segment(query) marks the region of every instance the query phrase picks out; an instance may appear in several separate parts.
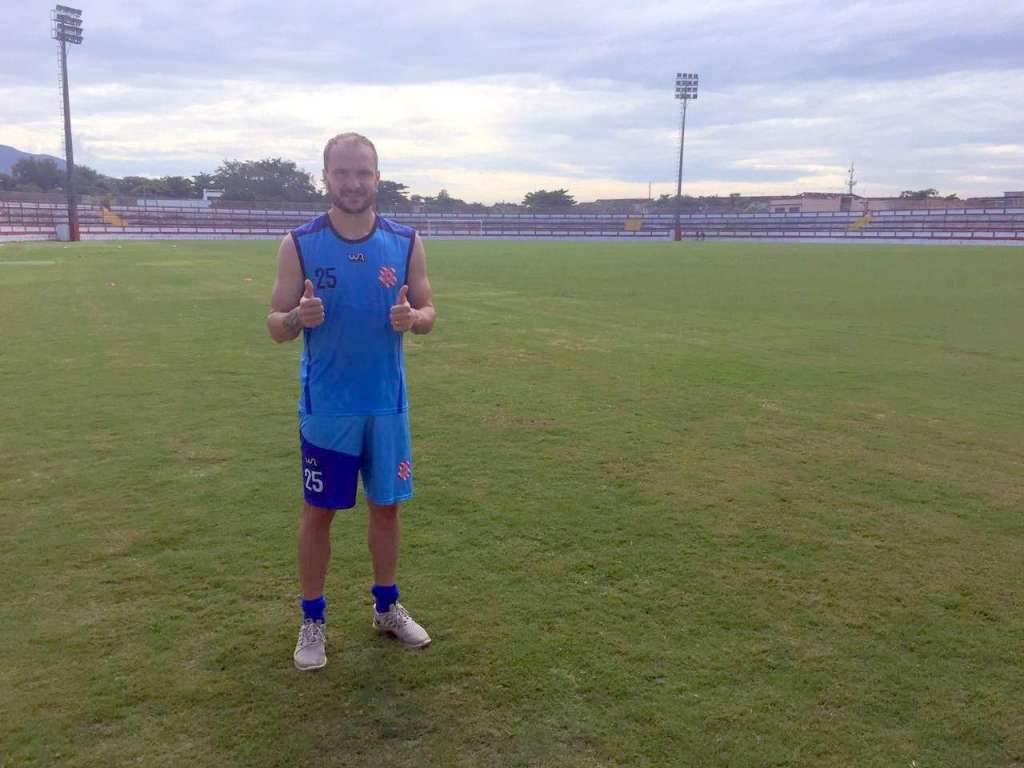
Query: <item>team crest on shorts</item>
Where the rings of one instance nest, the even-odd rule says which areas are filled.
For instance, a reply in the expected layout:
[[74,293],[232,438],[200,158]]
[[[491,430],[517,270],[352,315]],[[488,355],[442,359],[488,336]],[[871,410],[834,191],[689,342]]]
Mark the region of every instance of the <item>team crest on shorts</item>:
[[411,464],[407,461],[402,461],[399,463],[397,475],[401,480],[406,481],[411,477]]
[[379,277],[379,281],[381,285],[389,289],[398,283],[396,271],[392,266],[384,266],[380,268]]

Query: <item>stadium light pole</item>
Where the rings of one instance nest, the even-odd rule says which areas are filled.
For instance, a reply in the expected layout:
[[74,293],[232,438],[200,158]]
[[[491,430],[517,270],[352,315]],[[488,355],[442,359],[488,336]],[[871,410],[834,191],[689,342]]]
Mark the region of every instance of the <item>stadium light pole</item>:
[[60,45],[60,64],[65,144],[66,176],[66,188],[68,212],[69,236],[72,241],[80,241],[79,222],[74,186],[74,163],[70,116],[70,108],[67,63],[67,43],[80,45],[83,39],[82,18],[82,10],[57,4],[51,12],[51,35]]
[[677,182],[677,190],[675,212],[674,241],[680,241],[682,236],[681,227],[681,187],[683,167],[683,160],[685,133],[686,115],[688,100],[697,98],[699,74],[694,73],[677,73],[675,84],[675,98],[682,101],[680,143]]

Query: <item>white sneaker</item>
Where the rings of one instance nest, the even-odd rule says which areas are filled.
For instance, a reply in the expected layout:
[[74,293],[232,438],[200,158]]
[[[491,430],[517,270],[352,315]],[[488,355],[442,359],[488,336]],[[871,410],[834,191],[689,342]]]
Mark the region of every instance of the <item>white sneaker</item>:
[[300,628],[297,645],[293,654],[293,658],[296,668],[303,671],[309,671],[319,669],[325,666],[327,661],[325,650],[325,635],[323,623],[311,620],[305,620]]
[[431,639],[427,633],[417,622],[412,619],[402,604],[395,602],[386,613],[379,613],[374,610],[373,627],[379,631],[391,634],[409,648],[422,648],[430,644]]

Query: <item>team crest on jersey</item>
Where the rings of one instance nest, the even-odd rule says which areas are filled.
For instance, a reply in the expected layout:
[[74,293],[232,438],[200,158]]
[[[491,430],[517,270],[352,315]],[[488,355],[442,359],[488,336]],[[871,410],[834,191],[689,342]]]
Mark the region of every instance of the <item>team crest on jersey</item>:
[[365,262],[366,258],[362,252],[358,252],[354,253],[350,253],[348,256],[348,260],[354,262]]
[[379,277],[379,281],[381,285],[387,288],[390,288],[397,284],[397,274],[394,268],[389,266],[384,266],[380,268]]

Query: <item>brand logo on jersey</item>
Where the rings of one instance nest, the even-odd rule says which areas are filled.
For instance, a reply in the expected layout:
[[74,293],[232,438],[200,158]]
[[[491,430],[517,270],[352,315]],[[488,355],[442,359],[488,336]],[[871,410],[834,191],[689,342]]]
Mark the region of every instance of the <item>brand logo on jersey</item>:
[[318,466],[318,462],[316,458],[314,457],[308,457],[304,460],[306,464],[312,466]]
[[406,481],[411,477],[411,464],[407,461],[403,461],[399,463],[397,474],[401,480]]
[[396,272],[394,268],[389,266],[380,267],[379,277],[379,281],[381,285],[387,288],[390,288],[397,284],[398,281]]
[[366,258],[362,252],[355,253],[350,253],[348,256],[348,260],[354,262],[365,262]]

